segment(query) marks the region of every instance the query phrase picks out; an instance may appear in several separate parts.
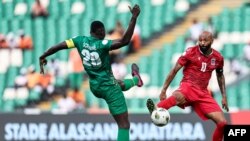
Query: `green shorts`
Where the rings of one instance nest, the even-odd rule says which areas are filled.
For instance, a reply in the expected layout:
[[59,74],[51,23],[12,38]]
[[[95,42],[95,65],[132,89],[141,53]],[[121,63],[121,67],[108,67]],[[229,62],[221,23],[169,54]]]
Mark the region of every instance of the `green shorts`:
[[99,98],[103,98],[107,103],[111,114],[114,115],[120,114],[126,112],[127,112],[127,107],[124,95],[119,85],[118,84],[114,84],[112,85],[104,86],[100,86],[97,88],[90,87],[91,90],[95,96]]

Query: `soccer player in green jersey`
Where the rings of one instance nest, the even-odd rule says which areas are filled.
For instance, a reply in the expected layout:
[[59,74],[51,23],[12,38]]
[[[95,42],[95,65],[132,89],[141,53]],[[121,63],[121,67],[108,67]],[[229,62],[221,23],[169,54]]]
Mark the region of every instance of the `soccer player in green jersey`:
[[119,81],[114,78],[111,68],[109,52],[111,50],[115,50],[127,45],[130,41],[133,34],[135,25],[138,17],[140,13],[140,8],[137,4],[133,8],[129,7],[130,11],[132,15],[129,25],[125,33],[121,39],[115,40],[105,40],[105,28],[102,22],[98,21],[91,22],[90,37],[82,36],[77,36],[73,38],[64,41],[48,49],[44,54],[40,56],[40,69],[42,74],[44,74],[44,66],[47,62],[46,57],[53,54],[62,49],[77,48],[82,60],[85,70],[89,76],[90,89],[96,97],[102,98],[107,102],[110,112],[113,116],[118,125],[118,134],[117,141],[129,141],[129,132],[130,124],[129,124],[127,107],[124,96],[122,91],[127,90],[136,85],[140,87],[144,84],[143,83],[139,74],[139,69],[136,64],[132,64],[132,74],[133,78],[122,81]]

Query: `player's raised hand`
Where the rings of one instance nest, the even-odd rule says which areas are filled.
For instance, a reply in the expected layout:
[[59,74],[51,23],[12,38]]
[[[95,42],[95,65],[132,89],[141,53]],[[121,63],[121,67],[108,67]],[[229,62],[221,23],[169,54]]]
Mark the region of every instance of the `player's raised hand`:
[[48,64],[47,63],[47,60],[44,58],[40,57],[39,59],[40,67],[40,73],[43,74],[44,74],[44,65]]
[[133,16],[137,18],[140,13],[140,9],[139,5],[136,4],[132,9],[130,6],[128,6],[130,10],[130,11],[133,15]]
[[228,106],[227,99],[228,98],[224,97],[222,99],[222,108],[225,109],[228,113],[229,109]]

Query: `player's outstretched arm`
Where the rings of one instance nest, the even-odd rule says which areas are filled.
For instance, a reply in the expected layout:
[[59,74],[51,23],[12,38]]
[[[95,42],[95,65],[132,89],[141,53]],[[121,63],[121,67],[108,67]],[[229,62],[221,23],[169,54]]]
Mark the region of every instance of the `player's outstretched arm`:
[[160,96],[160,100],[162,100],[166,99],[166,92],[170,84],[176,75],[177,73],[183,66],[181,65],[177,62],[174,68],[172,68],[167,77],[164,83]]
[[137,17],[138,17],[140,13],[140,9],[139,5],[135,5],[131,10],[131,7],[129,7],[130,11],[131,11],[132,15],[129,25],[126,31],[125,32],[125,33],[121,39],[115,40],[113,41],[110,49],[113,50],[118,49],[124,46],[128,45],[128,44],[130,41],[132,37],[134,30],[137,19]]
[[216,72],[217,79],[218,83],[222,96],[222,108],[226,110],[228,112],[229,110],[227,100],[226,93],[225,84],[225,80],[223,72],[223,69],[217,69]]
[[53,46],[46,51],[39,57],[40,67],[40,73],[43,74],[44,74],[44,70],[43,66],[47,64],[47,62],[46,57],[51,55],[55,53],[60,50],[64,49],[68,49],[66,42],[64,42],[66,41],[62,42],[58,44]]

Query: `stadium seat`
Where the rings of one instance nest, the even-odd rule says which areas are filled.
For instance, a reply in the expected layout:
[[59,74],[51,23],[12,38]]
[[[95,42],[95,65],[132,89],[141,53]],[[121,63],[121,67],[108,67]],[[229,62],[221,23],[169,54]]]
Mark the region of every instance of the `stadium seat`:
[[86,96],[85,94],[86,98],[86,105],[87,107],[91,107],[97,104],[99,107],[98,100],[93,94],[90,90],[86,90],[85,92]]
[[14,100],[5,100],[4,102],[3,100],[3,104],[2,111],[5,112],[13,112],[15,108],[15,104]]
[[250,81],[249,80],[245,80],[244,82],[243,80],[237,88],[238,88],[239,103],[239,107],[244,110],[246,110],[250,108],[250,97],[249,93],[250,94],[249,86],[250,82],[249,84]]
[[36,102],[36,101],[40,100],[41,94],[41,93],[33,89],[29,91],[28,100],[28,101],[32,102]]
[[23,67],[27,67],[31,65],[33,61],[32,52],[31,50],[27,50],[23,51]]
[[49,47],[56,44],[57,43],[56,40],[56,35],[57,37],[56,30],[56,23],[55,19],[51,18],[49,20],[48,18],[45,22],[45,31],[44,31],[46,36],[45,37],[45,42],[46,40],[45,44],[45,48],[48,47]]
[[229,107],[236,108],[238,107],[239,102],[237,94],[237,90],[236,87],[230,87],[226,90],[227,92],[228,103]]
[[25,34],[30,35],[28,36],[32,36],[35,34],[32,34],[34,29],[32,27],[32,23],[31,19],[27,18],[23,19],[23,24],[22,29],[24,30]]
[[233,44],[225,44],[223,50],[222,51],[222,55],[223,53],[224,57],[228,59],[234,57],[234,48]]
[[50,0],[50,3],[48,7],[48,11],[50,15],[50,17],[54,19],[58,18],[60,14],[59,9],[59,1],[57,0]]
[[29,93],[27,88],[25,87],[21,88],[17,88],[16,91],[15,105],[18,107],[21,106],[25,106],[27,103],[28,99],[28,95]]
[[14,81],[16,76],[18,75],[19,69],[18,67],[9,67],[8,70],[7,76],[6,83],[8,87],[13,87],[15,82]]
[[60,12],[59,16],[62,17],[69,17],[71,12],[70,11],[71,5],[69,0],[64,0],[66,1],[59,1],[57,8],[59,6],[58,10],[59,8],[59,14]]
[[3,17],[6,19],[12,19],[14,14],[14,6],[13,1],[9,0],[6,1],[2,3],[2,7]]
[[138,110],[139,108],[140,110],[140,103],[141,99],[137,98],[130,98],[126,100],[127,105],[129,113],[130,112],[137,112]]
[[57,87],[61,87],[65,86],[66,82],[65,80],[68,80],[66,78],[62,77],[56,77],[55,80],[56,78],[55,83],[56,88]]
[[108,105],[104,99],[98,99],[98,101],[100,108],[104,109],[108,109]]
[[0,33],[5,34],[5,35],[10,31],[8,21],[7,19],[2,18],[0,22],[1,24],[0,29]]

